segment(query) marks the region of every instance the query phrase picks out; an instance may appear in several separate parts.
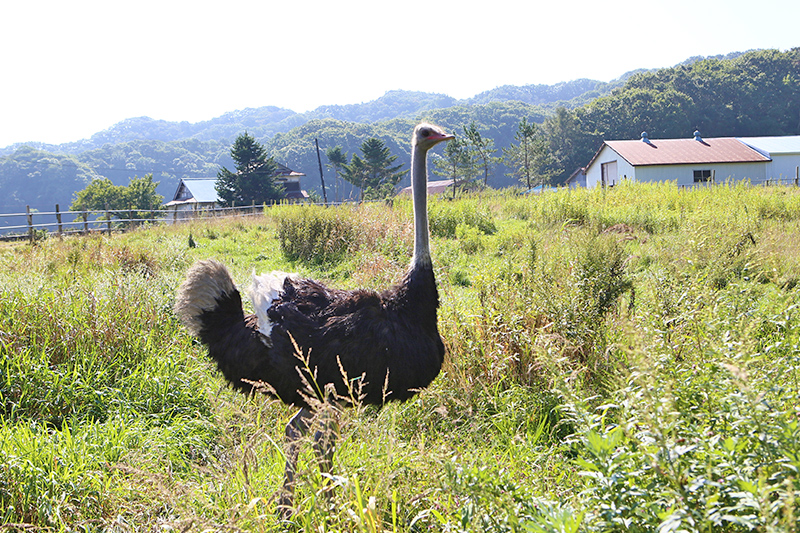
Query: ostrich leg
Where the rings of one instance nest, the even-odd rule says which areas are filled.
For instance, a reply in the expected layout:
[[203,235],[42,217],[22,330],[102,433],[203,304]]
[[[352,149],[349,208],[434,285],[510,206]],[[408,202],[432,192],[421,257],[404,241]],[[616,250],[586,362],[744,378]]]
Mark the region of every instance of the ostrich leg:
[[[314,449],[318,458],[320,471],[324,474],[330,474],[332,471],[332,462],[335,450],[335,445],[338,435],[338,426],[339,412],[334,406],[326,405],[320,414],[320,426],[314,434]],[[326,496],[330,497],[332,488],[325,491]]]
[[307,408],[302,408],[290,421],[286,427],[285,433],[287,442],[286,449],[286,461],[284,481],[278,506],[279,512],[283,518],[287,518],[292,515],[293,507],[293,496],[296,470],[300,447],[301,439],[308,431],[313,415]]
[[[287,424],[285,433],[287,442],[286,449],[286,461],[284,481],[279,500],[278,509],[280,514],[284,519],[289,517],[293,514],[295,479],[296,471],[300,448],[303,438],[308,432],[315,416],[308,408],[302,408]],[[332,461],[335,449],[335,443],[338,432],[338,411],[331,407],[327,407],[322,410],[321,417],[321,426],[315,433],[313,446],[318,458],[321,472],[330,474],[332,468]],[[330,496],[330,491],[326,491],[326,495]]]

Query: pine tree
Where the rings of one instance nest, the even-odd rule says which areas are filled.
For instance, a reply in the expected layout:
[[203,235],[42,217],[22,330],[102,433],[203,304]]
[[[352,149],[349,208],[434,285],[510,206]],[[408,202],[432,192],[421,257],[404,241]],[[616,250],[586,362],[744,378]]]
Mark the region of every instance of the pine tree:
[[265,148],[246,132],[236,138],[230,153],[235,163],[236,172],[232,172],[225,167],[221,168],[217,175],[216,191],[223,204],[227,206],[270,203],[282,199],[284,193],[283,188],[275,182],[277,166],[273,158],[267,157]]
[[[527,118],[523,118],[518,125],[518,128],[514,138],[516,143],[507,148],[503,148],[504,159],[507,167],[511,169],[510,175],[515,177],[530,190],[534,185],[534,158],[536,157],[537,143],[536,133],[538,128],[535,123],[528,123]],[[539,142],[540,145],[544,143]]]
[[368,199],[381,199],[389,197],[394,194],[394,190],[396,186],[406,173],[406,171],[401,171],[402,165],[391,166],[397,159],[397,155],[392,155],[389,149],[381,139],[371,138],[364,141],[360,147],[363,157],[354,154],[351,163],[343,166],[343,178],[361,189],[361,201]]
[[453,198],[455,198],[458,189],[467,188],[472,180],[477,176],[476,167],[470,163],[470,155],[466,146],[466,141],[456,137],[446,144],[443,152],[443,156],[434,160],[434,174],[453,180]]
[[465,135],[469,142],[469,149],[473,154],[473,158],[479,160],[479,166],[483,169],[484,175],[484,186],[488,187],[488,179],[492,165],[499,160],[493,155],[496,150],[492,139],[483,137],[477,129],[475,122],[471,122],[470,126],[464,126]]
[[339,181],[344,167],[347,163],[347,153],[342,151],[341,145],[336,147],[327,149],[326,154],[329,162],[326,167],[333,169],[335,174],[334,185],[334,201],[337,202],[340,200],[339,195],[339,189],[340,185]]

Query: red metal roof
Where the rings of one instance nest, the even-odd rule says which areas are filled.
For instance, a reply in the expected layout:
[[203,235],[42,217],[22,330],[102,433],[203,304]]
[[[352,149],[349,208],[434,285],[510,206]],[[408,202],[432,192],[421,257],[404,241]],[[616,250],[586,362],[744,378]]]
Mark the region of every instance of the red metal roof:
[[[447,188],[453,185],[453,180],[440,180],[436,181],[431,181],[427,182],[427,190],[428,194],[440,194],[446,191]],[[400,190],[397,194],[412,194],[412,187],[410,186]]]
[[708,138],[701,141],[690,138],[685,139],[669,139],[644,141],[636,140],[605,141],[605,143],[633,166],[685,164],[762,162],[771,160],[742,142],[734,138]]

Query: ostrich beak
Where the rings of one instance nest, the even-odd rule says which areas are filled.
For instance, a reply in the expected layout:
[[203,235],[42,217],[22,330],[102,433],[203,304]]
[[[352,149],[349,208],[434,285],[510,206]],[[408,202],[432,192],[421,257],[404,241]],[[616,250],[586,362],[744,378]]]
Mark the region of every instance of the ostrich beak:
[[450,134],[445,134],[433,133],[429,138],[429,139],[434,141],[437,143],[454,139],[456,135]]

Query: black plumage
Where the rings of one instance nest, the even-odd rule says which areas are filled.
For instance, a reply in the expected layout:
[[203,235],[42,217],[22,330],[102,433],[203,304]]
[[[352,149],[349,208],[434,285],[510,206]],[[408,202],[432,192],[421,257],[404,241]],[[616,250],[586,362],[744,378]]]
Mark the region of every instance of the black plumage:
[[[311,279],[285,279],[282,292],[266,312],[273,324],[269,338],[259,332],[257,315],[244,316],[240,293],[237,289],[217,295],[215,308],[200,312],[198,336],[226,379],[239,389],[248,392],[255,382],[263,382],[271,387],[271,393],[287,404],[311,408],[306,396],[312,394],[325,401],[321,393],[329,385],[334,388],[336,399],[346,402],[356,400],[362,403],[380,405],[386,401],[407,399],[420,389],[426,387],[438,374],[444,357],[444,347],[437,328],[438,294],[431,265],[412,267],[400,284],[381,293],[365,290],[348,291],[329,288]],[[229,276],[223,265],[205,260],[194,266],[193,274]]]
[[[266,290],[262,285],[260,299],[267,307],[257,314],[245,316],[240,295],[227,269],[216,261],[200,261],[191,268],[177,295],[175,309],[187,328],[201,340],[225,377],[233,386],[247,392],[254,387],[302,409],[287,427],[288,440],[284,506],[289,509],[297,452],[297,437],[307,431],[314,408],[321,401],[333,400],[336,404],[359,403],[381,405],[388,401],[404,401],[429,384],[439,374],[444,356],[444,346],[437,329],[438,295],[428,243],[426,154],[434,144],[453,138],[434,125],[422,124],[416,127],[412,139],[412,186],[415,234],[413,263],[399,284],[382,292],[331,289],[316,281],[288,276],[275,276],[275,280],[283,280]],[[318,452],[323,458],[323,467],[329,467],[332,450],[327,442]]]

